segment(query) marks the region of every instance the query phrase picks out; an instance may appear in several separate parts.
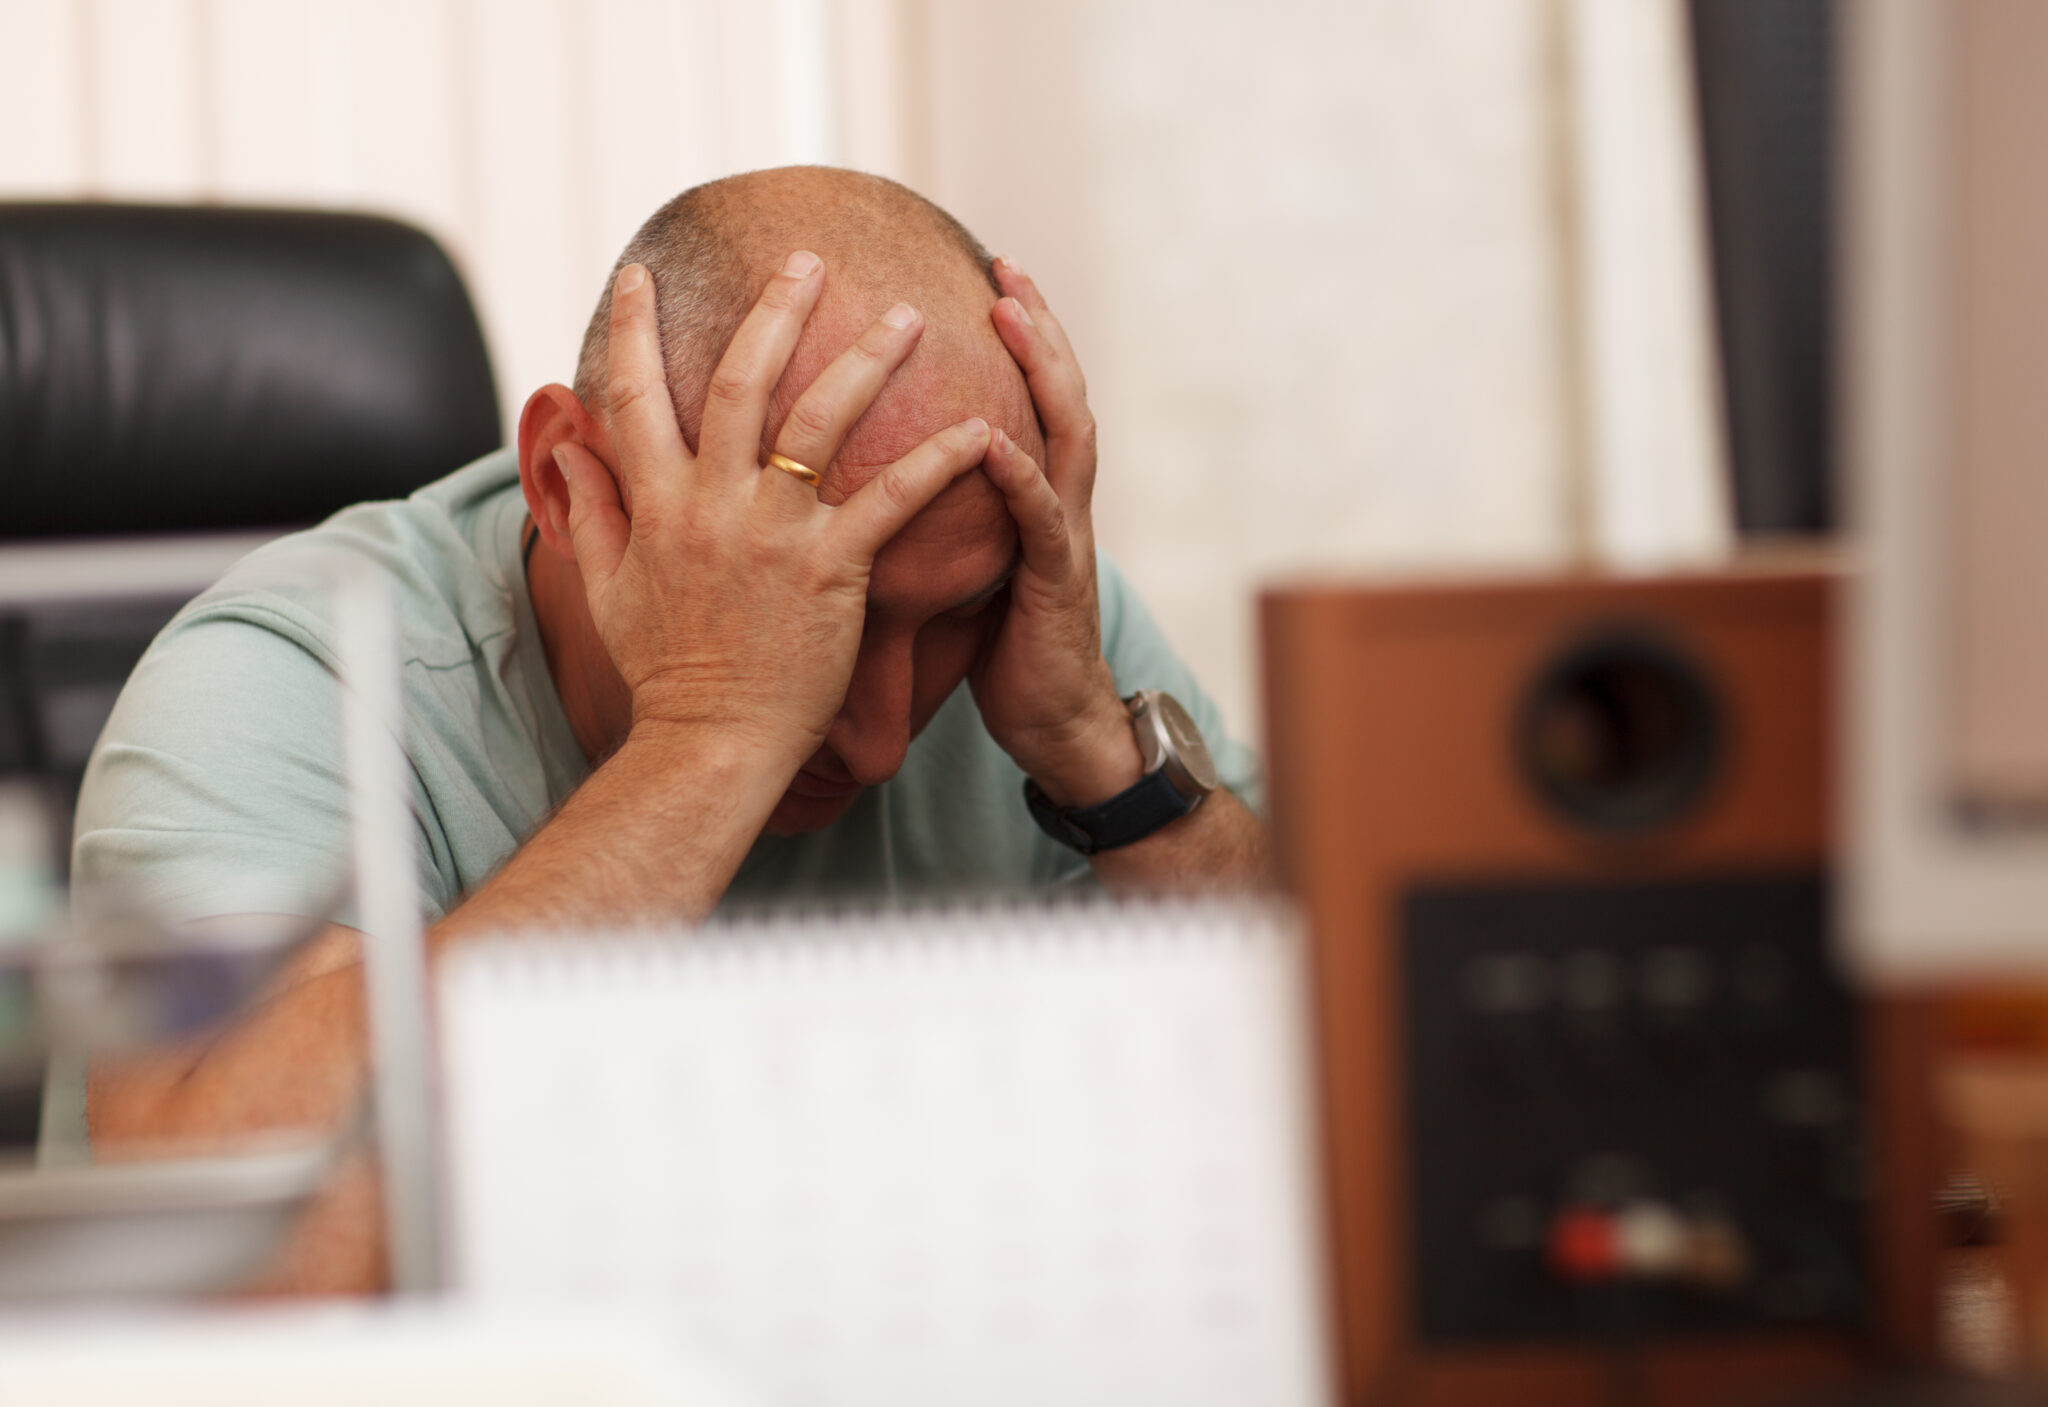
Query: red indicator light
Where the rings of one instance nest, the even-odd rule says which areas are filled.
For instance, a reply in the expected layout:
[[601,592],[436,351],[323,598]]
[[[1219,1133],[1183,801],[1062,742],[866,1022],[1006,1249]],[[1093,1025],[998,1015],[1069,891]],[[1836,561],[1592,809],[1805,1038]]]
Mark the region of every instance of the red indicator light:
[[1620,1270],[1618,1241],[1614,1219],[1610,1214],[1587,1208],[1563,1210],[1552,1224],[1548,1244],[1549,1260],[1554,1270],[1563,1278],[1577,1282],[1601,1281],[1615,1278]]

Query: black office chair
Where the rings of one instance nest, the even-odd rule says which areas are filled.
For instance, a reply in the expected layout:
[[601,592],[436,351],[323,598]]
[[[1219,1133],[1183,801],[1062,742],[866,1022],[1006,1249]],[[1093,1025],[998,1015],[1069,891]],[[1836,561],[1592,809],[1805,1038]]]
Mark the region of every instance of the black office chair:
[[[0,778],[32,781],[65,831],[84,764],[120,688],[143,649],[180,605],[244,550],[273,533],[312,523],[353,502],[404,495],[500,444],[494,376],[472,303],[449,257],[425,232],[386,218],[326,212],[85,204],[0,204]],[[0,1095],[0,1149],[34,1139],[35,1107]]]

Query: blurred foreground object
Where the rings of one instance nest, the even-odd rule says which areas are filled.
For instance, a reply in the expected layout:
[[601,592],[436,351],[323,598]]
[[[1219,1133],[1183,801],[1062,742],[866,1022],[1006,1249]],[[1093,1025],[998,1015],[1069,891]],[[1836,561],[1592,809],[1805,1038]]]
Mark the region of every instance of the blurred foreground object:
[[2021,1368],[2048,1372],[2048,609],[2048,396],[2048,172],[2039,155],[2048,120],[2048,8],[2023,0],[1868,0],[1845,11],[1847,316],[1841,351],[1847,376],[1843,428],[1862,571],[1854,584],[1845,670],[1850,949],[1865,980],[1890,988],[1944,993],[1946,1035],[1940,1092],[1964,1168],[1986,1181],[2000,1204],[2000,1248]]
[[[133,915],[105,915],[85,934],[67,924],[52,858],[59,844],[40,788],[0,783],[0,1086],[11,1108],[35,1109],[50,1051],[63,1048],[81,1059],[191,1036],[239,1010],[266,984],[312,929],[306,925],[252,922],[199,935],[176,935]],[[0,1303],[112,1296],[183,1294],[240,1288],[259,1274],[306,1204],[332,1172],[348,1142],[271,1140],[236,1157],[197,1154],[155,1166],[37,1168],[29,1157],[0,1158]],[[19,1143],[33,1139],[33,1121],[14,1132]]]
[[[384,218],[331,212],[86,204],[0,204],[0,453],[10,508],[0,523],[0,774],[38,786],[49,804],[58,876],[67,870],[71,807],[90,752],[124,682],[150,641],[180,607],[256,544],[361,500],[404,495],[497,445],[499,435],[493,374],[472,303],[449,256],[423,231]],[[0,1109],[0,1151],[32,1145],[39,1112],[34,1098]]]
[[1845,427],[1862,570],[1852,592],[1846,685],[1851,926],[1858,962],[1874,981],[1935,985],[1995,976],[2048,977],[2048,513],[2048,167],[2039,160],[2048,96],[2038,78],[2048,59],[2048,8],[2022,0],[1870,0],[1849,12],[1849,306],[1843,350],[1849,377]]
[[1296,929],[1282,912],[1234,905],[941,911],[735,922],[692,932],[465,945],[440,967],[456,1288],[486,1305],[636,1300],[657,1305],[684,1343],[702,1346],[784,1404],[909,1403],[1320,1407],[1329,1400],[1303,979]]
[[[0,1168],[0,1299],[124,1298],[228,1292],[255,1285],[358,1144],[358,1119],[334,1131],[229,1142],[220,1147],[119,1150],[125,1161]],[[400,741],[397,640],[387,591],[367,568],[338,565],[334,581],[338,687],[352,829],[353,920],[362,932],[372,1054],[368,1112],[376,1124],[389,1265],[396,1290],[435,1290],[438,1173],[432,1124],[422,909],[414,854],[408,765]],[[192,1039],[224,1028],[257,1001],[304,943],[324,930],[326,920],[254,915],[175,928],[116,909],[106,894],[79,895],[72,923],[0,951],[0,995],[9,998],[16,1018],[0,1028],[0,1074],[32,1073],[54,1054],[85,1062]]]
[[1943,1004],[1943,1046],[1939,1088],[1941,1111],[1954,1131],[1956,1161],[1983,1184],[1998,1213],[1991,1235],[2003,1296],[2003,1329],[2011,1343],[2001,1369],[2048,1381],[2048,986],[2015,984],[2005,989],[1950,994]]
[[248,1309],[152,1316],[0,1319],[0,1361],[6,1362],[6,1400],[43,1407],[268,1407],[287,1402],[297,1407],[452,1407],[456,1404],[529,1407],[755,1407],[762,1399],[741,1392],[727,1377],[672,1346],[660,1326],[614,1311],[598,1317],[560,1310],[544,1318],[438,1309],[380,1307],[306,1310]]
[[37,1039],[33,987],[17,972],[6,971],[20,952],[44,940],[60,914],[64,895],[56,877],[62,839],[57,833],[53,809],[39,787],[20,781],[0,781],[0,1159],[7,1148],[33,1146],[39,1131],[44,1070],[40,1064],[11,1058],[9,1053]]
[[1738,1401],[1851,1378],[1879,1361],[1930,1356],[1937,1271],[1924,1012],[1856,999],[1838,979],[1832,950],[1830,676],[1835,585],[1826,571],[1764,570],[1698,576],[1274,590],[1263,603],[1276,838],[1311,926],[1319,1003],[1346,1401],[1585,1405],[1623,1396],[1649,1404]]
[[[216,1148],[157,1151],[145,1161],[37,1166],[26,1157],[0,1163],[0,1303],[201,1294],[240,1289],[261,1276],[302,1213],[357,1142],[353,1128],[333,1137],[271,1138]],[[0,1073],[10,1083],[38,1079],[53,1048],[81,1060],[189,1038],[230,1019],[256,997],[318,925],[280,920],[183,934],[131,917],[101,920],[87,930],[50,929],[35,942],[0,950],[0,987],[12,1018],[0,1032]]]

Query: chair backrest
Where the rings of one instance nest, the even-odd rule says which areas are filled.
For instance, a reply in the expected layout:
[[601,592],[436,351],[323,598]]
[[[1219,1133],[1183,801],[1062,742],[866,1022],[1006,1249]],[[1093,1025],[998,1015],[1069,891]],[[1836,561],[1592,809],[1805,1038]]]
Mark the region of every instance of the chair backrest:
[[478,321],[459,275],[444,251],[423,231],[386,218],[326,212],[91,204],[0,204],[0,540],[293,526],[310,523],[353,501],[402,495],[498,445],[500,437],[494,381]]

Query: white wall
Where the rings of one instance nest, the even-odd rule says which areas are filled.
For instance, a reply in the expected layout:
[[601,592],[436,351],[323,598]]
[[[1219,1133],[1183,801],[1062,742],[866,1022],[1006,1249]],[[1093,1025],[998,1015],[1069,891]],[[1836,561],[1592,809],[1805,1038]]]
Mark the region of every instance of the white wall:
[[[508,419],[535,385],[569,376],[581,332],[615,252],[653,207],[686,186],[732,170],[804,160],[848,161],[894,171],[902,135],[869,53],[836,43],[843,12],[869,49],[894,50],[897,0],[68,0],[0,0],[7,80],[0,84],[0,195],[309,204],[369,208],[423,224],[450,247],[471,282],[495,356]],[[867,60],[842,82],[841,62]]]
[[1177,645],[1245,729],[1256,729],[1255,589],[1260,581],[1305,570],[1551,565],[1576,545],[1561,241],[1554,8],[1537,0],[1294,0],[1193,4],[1183,0],[960,0],[936,10],[932,191],[990,243],[1025,260],[1071,326],[1088,372],[1105,451],[1097,498],[1103,543],[1131,570]]
[[1036,273],[1076,336],[1103,428],[1102,532],[1241,727],[1254,728],[1253,587],[1271,572],[1307,564],[1394,567],[1561,562],[1576,542],[1556,72],[1558,6],[1546,0],[337,0],[0,0],[9,81],[0,85],[0,194],[304,202],[385,209],[426,225],[455,251],[482,307],[509,415],[535,384],[565,377],[605,268],[640,218],[677,189],[727,171],[794,160],[836,160],[908,179]]

